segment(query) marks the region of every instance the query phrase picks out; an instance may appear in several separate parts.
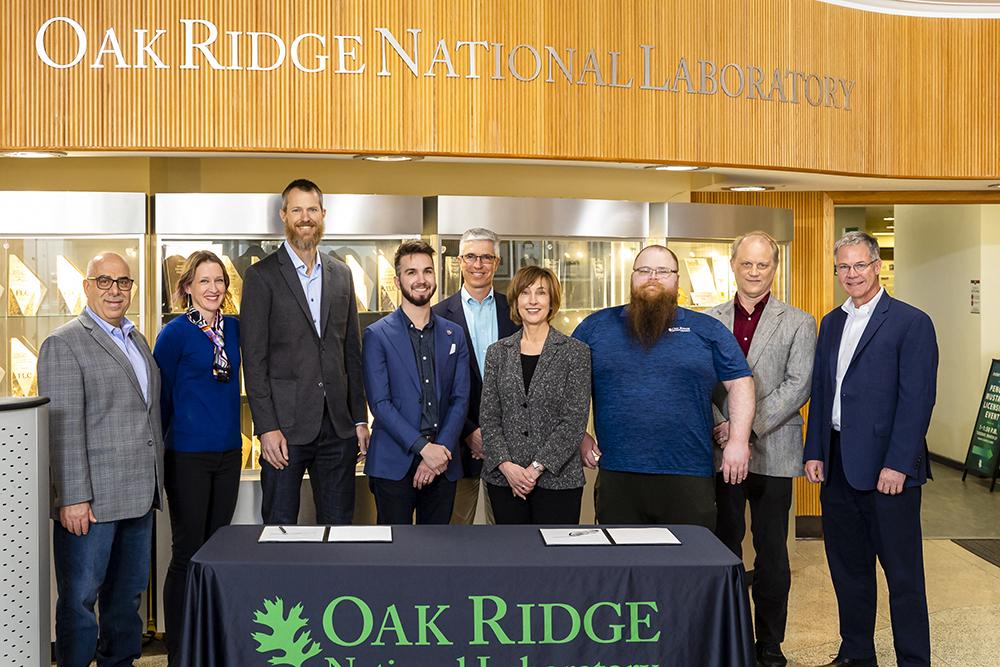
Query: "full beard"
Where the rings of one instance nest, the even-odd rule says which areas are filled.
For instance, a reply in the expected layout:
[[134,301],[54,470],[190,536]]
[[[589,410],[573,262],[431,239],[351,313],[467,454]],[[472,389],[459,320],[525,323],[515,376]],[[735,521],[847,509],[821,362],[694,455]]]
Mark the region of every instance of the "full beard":
[[316,248],[320,243],[323,237],[325,230],[325,224],[321,223],[315,226],[315,232],[311,238],[303,238],[299,233],[297,228],[286,224],[286,238],[289,244],[298,251],[308,252]]
[[674,323],[678,306],[677,293],[670,291],[662,284],[657,284],[655,291],[648,290],[646,285],[642,285],[638,288],[632,287],[630,301],[626,311],[627,319],[627,329],[631,337],[638,341],[647,350],[651,349],[661,337]]
[[[436,286],[422,297],[416,297],[410,291],[405,288],[401,287],[402,296],[409,302],[415,306],[421,307],[427,305],[436,292]],[[420,285],[420,287],[424,287],[424,285]],[[414,287],[418,287],[415,284]]]

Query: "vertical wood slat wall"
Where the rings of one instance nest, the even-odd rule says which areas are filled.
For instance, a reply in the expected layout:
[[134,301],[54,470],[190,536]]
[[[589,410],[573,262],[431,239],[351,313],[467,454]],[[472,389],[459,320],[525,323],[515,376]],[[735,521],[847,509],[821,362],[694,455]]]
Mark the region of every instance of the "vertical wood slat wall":
[[[760,193],[710,193],[692,192],[691,202],[764,206],[792,209],[794,216],[794,239],[791,245],[791,304],[813,315],[818,323],[833,307],[834,277],[832,255],[834,240],[834,202],[828,195],[822,192]],[[820,516],[819,486],[810,484],[803,478],[795,478],[796,514],[800,516]],[[802,410],[803,417],[808,418],[808,404]]]
[[[0,3],[0,148],[341,153],[380,152],[641,162],[676,162],[922,178],[996,178],[1000,173],[1000,153],[995,149],[1000,68],[995,67],[1000,21],[923,18],[880,14],[808,0],[428,0],[73,0]],[[329,55],[324,72],[302,72],[287,61],[272,72],[232,68],[229,31],[238,33],[238,67],[250,65],[250,31],[278,34],[289,49],[295,37],[312,32],[325,37],[302,40],[299,58],[306,67],[318,67],[317,56]],[[86,30],[88,44],[82,63],[68,69],[48,68],[35,53],[35,37],[42,23],[59,15],[74,19]],[[209,50],[224,69],[211,69],[207,58],[194,50],[195,69],[180,69],[186,57],[182,19],[211,20],[219,35]],[[380,76],[383,43],[376,28],[388,28],[407,52],[413,47],[408,29],[420,29],[416,76],[388,45],[385,49],[390,76]],[[43,40],[53,60],[67,64],[76,53],[76,35],[66,23],[55,23]],[[158,28],[166,31],[153,48],[170,69],[139,68],[135,30],[144,30],[147,43]],[[736,89],[736,72],[762,76],[761,95],[750,96],[751,85],[732,98],[721,91],[722,69],[732,63],[725,76]],[[808,102],[803,86],[810,75],[813,99],[820,82],[855,81],[849,111],[843,91]],[[340,73],[336,35],[358,35],[362,44],[347,40],[347,69],[365,67],[363,74]],[[98,55],[108,30],[114,28],[127,68],[117,68],[114,54]],[[701,60],[717,67],[715,94],[702,94]],[[529,76],[536,65],[528,46],[540,54],[542,72],[532,81],[517,81],[507,62]],[[676,92],[645,88],[643,45],[650,46],[650,83],[655,89],[669,79]],[[499,60],[502,78],[494,78],[497,49],[455,45],[476,40],[503,45]],[[260,37],[262,67],[274,62],[277,51],[270,37]],[[572,65],[572,81],[550,62],[546,46]],[[611,83],[611,52],[617,52],[619,87],[598,84],[597,66],[605,83]],[[437,47],[442,39],[457,76],[450,76]],[[692,80],[690,86],[677,77],[682,57]],[[780,71],[784,90],[771,89],[773,71]],[[477,49],[477,73],[472,75],[468,49]],[[207,38],[207,28],[195,25],[195,42]]]

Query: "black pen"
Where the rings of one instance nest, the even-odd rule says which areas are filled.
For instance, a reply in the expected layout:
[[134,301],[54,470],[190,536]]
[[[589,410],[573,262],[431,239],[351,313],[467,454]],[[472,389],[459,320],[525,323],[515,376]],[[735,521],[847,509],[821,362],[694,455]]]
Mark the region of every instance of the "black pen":
[[287,534],[287,532],[284,527],[279,525],[278,527],[281,533],[283,534]]

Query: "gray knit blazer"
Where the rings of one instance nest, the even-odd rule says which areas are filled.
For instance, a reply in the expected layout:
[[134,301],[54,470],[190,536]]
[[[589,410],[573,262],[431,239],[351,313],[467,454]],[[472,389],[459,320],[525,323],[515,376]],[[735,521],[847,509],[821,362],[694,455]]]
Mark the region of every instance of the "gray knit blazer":
[[482,478],[489,483],[500,486],[509,486],[506,478],[498,468],[505,460],[526,467],[536,460],[546,468],[538,481],[538,487],[554,490],[563,490],[584,487],[585,481],[579,449],[588,422],[591,394],[591,366],[590,349],[586,344],[550,328],[527,394],[525,393],[520,355],[521,331],[490,346],[486,355],[483,392],[480,413],[484,458]]

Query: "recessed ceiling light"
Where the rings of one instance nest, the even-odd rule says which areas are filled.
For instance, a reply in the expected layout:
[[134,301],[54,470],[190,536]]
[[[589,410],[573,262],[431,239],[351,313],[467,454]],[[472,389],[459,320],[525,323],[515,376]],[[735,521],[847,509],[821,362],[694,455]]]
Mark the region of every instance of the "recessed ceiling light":
[[883,235],[884,236],[891,236],[895,234],[892,232],[873,232],[872,234],[875,236]]
[[894,217],[884,217],[883,220],[886,221],[894,221]]
[[353,159],[381,162],[397,162],[414,161],[423,160],[422,156],[379,154],[373,154],[371,155],[355,155]]
[[729,187],[723,188],[723,190],[735,192],[756,192],[774,190],[774,186],[761,186],[739,186]]
[[3,154],[5,157],[24,158],[59,158],[68,156],[66,152],[58,151],[10,151]]
[[887,225],[887,229],[894,229],[894,225]]
[[662,171],[666,171],[683,172],[703,170],[707,169],[709,167],[694,165],[677,165],[674,164],[670,165],[655,165],[644,167],[647,169]]

